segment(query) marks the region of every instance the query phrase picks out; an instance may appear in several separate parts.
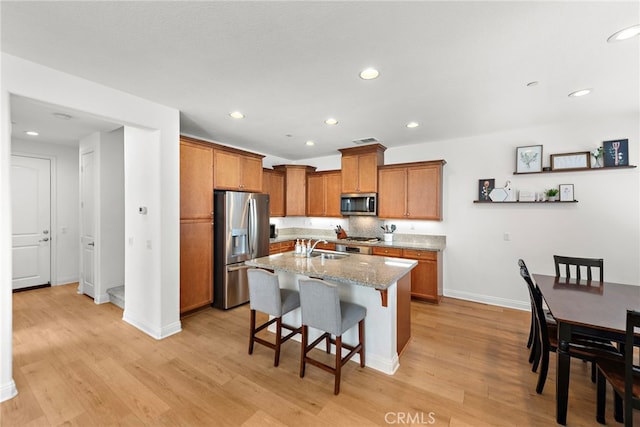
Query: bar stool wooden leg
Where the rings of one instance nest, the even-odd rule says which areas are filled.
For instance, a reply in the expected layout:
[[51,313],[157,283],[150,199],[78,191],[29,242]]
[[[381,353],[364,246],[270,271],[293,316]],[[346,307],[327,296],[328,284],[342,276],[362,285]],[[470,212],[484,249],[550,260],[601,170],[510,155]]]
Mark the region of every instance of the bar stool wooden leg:
[[249,348],[248,352],[250,355],[253,353],[254,343],[255,332],[256,318],[256,311],[251,309],[250,326]]
[[276,368],[279,364],[280,353],[282,341],[282,335],[281,337],[282,329],[282,318],[278,317],[276,321],[276,329],[275,352],[274,365]]
[[342,336],[337,336],[335,340],[336,344],[335,365],[335,376],[334,393],[335,395],[339,394],[340,388],[341,369],[344,362],[342,360]]
[[364,368],[365,366],[365,342],[364,319],[363,319],[359,322],[358,327],[358,332],[360,348],[359,354],[360,362],[360,366]]
[[300,378],[304,377],[305,374],[306,360],[305,360],[307,352],[308,329],[307,325],[302,325],[301,353],[300,370]]

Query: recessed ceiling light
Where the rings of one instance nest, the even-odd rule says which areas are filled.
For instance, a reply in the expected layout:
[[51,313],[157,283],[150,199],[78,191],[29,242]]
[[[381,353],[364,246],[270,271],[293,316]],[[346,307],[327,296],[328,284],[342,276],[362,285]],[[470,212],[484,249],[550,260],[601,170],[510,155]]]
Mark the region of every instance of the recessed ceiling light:
[[309,146],[313,146],[316,144],[313,141],[309,140],[305,142],[305,145]]
[[592,89],[583,89],[571,93],[567,96],[572,97],[579,97],[587,95],[591,93],[592,91]]
[[364,79],[365,80],[369,80],[377,78],[379,75],[379,71],[373,68],[367,68],[360,73],[360,78]]
[[57,118],[60,119],[65,120],[69,120],[73,117],[71,115],[63,113],[53,113],[52,115]]
[[334,118],[329,118],[325,120],[324,123],[328,125],[335,125],[339,122]]
[[234,111],[234,112],[229,113],[229,116],[236,119],[241,119],[245,117],[242,113],[238,111]]
[[410,122],[406,124],[406,127],[409,128],[415,128],[419,126],[419,123],[415,122]]
[[626,40],[639,35],[640,33],[640,24],[636,24],[636,25],[626,28],[615,33],[608,38],[607,42],[611,43]]
[[38,136],[39,134],[38,132],[34,131],[25,131],[24,133],[31,136]]

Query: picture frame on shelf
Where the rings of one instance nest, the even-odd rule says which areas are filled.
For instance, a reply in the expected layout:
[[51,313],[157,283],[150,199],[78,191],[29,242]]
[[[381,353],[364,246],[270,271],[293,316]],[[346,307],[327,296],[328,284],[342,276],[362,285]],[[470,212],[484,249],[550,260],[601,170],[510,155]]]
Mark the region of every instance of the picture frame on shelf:
[[575,201],[574,194],[574,185],[572,184],[560,184],[559,187],[559,200],[562,202],[566,202]]
[[588,150],[584,152],[563,153],[553,154],[550,157],[551,170],[565,170],[586,169],[591,167],[591,154]]
[[542,165],[543,145],[532,145],[530,146],[516,147],[516,173],[520,174],[529,173],[537,173],[542,171]]
[[603,141],[603,153],[604,167],[629,166],[628,143],[628,139],[620,139],[618,140]]
[[492,202],[489,196],[491,192],[495,187],[495,178],[490,178],[488,179],[480,179],[478,183],[478,201],[487,202]]

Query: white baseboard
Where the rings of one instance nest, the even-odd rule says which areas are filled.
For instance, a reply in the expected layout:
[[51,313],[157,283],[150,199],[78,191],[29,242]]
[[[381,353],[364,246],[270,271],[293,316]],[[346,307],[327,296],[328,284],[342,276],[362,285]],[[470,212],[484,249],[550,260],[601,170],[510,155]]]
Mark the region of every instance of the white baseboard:
[[181,322],[179,321],[173,323],[162,327],[159,329],[145,323],[136,319],[131,316],[129,312],[125,308],[123,315],[123,320],[128,323],[145,333],[153,338],[158,340],[166,338],[177,333],[181,332]]
[[530,311],[531,307],[530,302],[524,302],[519,300],[515,300],[490,296],[463,291],[447,290],[444,294],[444,296],[475,302],[498,306],[520,310],[526,311]]
[[10,399],[14,397],[18,394],[18,389],[17,391],[16,385],[13,379],[11,381],[5,384],[1,385],[0,386],[0,402],[2,402]]

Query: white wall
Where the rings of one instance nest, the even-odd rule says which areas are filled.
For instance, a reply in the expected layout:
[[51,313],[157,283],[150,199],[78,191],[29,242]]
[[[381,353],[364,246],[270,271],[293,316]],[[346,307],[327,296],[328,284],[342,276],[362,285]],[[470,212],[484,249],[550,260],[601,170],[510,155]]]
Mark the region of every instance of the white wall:
[[97,303],[109,301],[107,290],[125,284],[125,201],[124,190],[125,186],[124,167],[124,128],[120,128],[110,132],[101,132],[100,137],[100,219],[100,284],[96,298]]
[[[144,202],[153,207],[147,217],[150,226],[136,231],[133,245],[127,245],[125,255],[126,264],[125,285],[133,290],[143,287],[153,299],[132,298],[132,304],[126,301],[125,320],[156,338],[162,338],[180,331],[179,302],[179,110],[167,107],[2,53],[0,63],[1,70],[0,163],[0,401],[10,398],[17,392],[12,376],[11,231],[10,176],[10,148],[11,144],[9,95],[13,94],[82,111],[125,126],[125,224],[137,224],[140,218],[136,207]],[[134,181],[139,176],[130,172],[139,169],[154,170],[153,178],[143,183]],[[150,240],[154,243],[151,248],[139,243]]]
[[[516,146],[543,144],[544,167],[549,165],[549,154],[590,151],[606,140],[629,138],[630,164],[639,165],[640,159],[638,116],[598,117],[588,121],[555,124],[529,129],[517,129],[493,134],[387,149],[385,153],[385,164],[444,159],[444,221],[387,221],[398,225],[397,233],[446,235],[447,247],[444,253],[444,293],[449,296],[523,309],[529,309],[528,295],[517,266],[517,258],[524,258],[532,272],[554,274],[552,255],[557,254],[587,257],[601,257],[605,259],[605,277],[606,281],[640,284],[640,208],[640,169],[607,170],[526,175],[514,175]],[[574,184],[576,204],[476,204],[478,179],[495,178],[497,187],[510,180],[514,189],[527,189],[538,191],[563,184]],[[279,227],[300,227],[319,224],[322,229],[341,219],[284,218],[277,221]],[[297,163],[315,166],[320,170],[339,168],[340,156],[304,160]],[[504,241],[504,233],[509,233],[510,241]]]
[[11,145],[12,154],[48,158],[52,160],[52,176],[51,180],[52,188],[51,196],[52,200],[51,230],[52,242],[52,274],[51,279],[52,285],[71,283],[79,281],[79,261],[78,190],[79,186],[78,177],[78,151],[77,147],[34,141],[14,139]]

